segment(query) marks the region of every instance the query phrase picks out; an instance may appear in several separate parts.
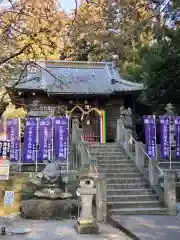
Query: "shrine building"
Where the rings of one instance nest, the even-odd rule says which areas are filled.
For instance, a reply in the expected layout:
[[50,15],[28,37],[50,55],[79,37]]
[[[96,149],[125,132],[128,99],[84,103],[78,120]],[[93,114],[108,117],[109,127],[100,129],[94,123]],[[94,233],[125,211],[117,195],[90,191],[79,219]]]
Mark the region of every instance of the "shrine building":
[[10,93],[10,97],[13,104],[17,105],[25,106],[29,111],[34,110],[41,112],[40,116],[47,115],[51,115],[56,106],[65,106],[67,112],[71,112],[70,117],[79,119],[87,141],[99,141],[100,133],[100,122],[98,113],[93,109],[104,110],[106,114],[106,137],[107,141],[115,141],[116,131],[116,122],[120,117],[120,107],[123,106],[126,108],[130,107],[134,116],[145,111],[137,100],[144,88],[142,84],[135,83],[125,80],[119,75],[114,62],[89,62],[67,61],[43,61],[33,62],[27,66],[21,79],[20,80],[14,80],[8,84],[7,88],[13,87],[16,81],[16,85]]

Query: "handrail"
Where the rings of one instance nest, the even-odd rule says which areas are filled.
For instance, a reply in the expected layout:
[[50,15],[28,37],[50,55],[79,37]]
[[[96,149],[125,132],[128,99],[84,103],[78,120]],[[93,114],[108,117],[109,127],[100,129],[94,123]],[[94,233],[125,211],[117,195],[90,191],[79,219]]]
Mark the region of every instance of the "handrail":
[[[149,157],[145,150],[144,149],[140,147],[144,154],[149,158]],[[137,141],[136,142],[135,138],[133,138],[132,134],[129,133],[129,134],[134,142],[136,143]],[[121,122],[121,124],[123,129],[127,132],[127,130]]]
[[[121,136],[122,137],[119,136],[119,140],[120,144],[124,147],[127,154],[134,160],[137,167],[146,175],[148,170],[148,178],[151,183],[151,175],[149,171],[152,171],[151,166],[153,163],[150,159],[147,153],[143,147],[142,148],[143,143],[136,141],[134,137],[132,135],[132,130],[130,129],[125,128],[122,121],[120,120],[118,120],[119,127],[117,127],[117,132],[119,128],[119,133]],[[155,169],[163,176],[165,175],[161,168],[156,164],[154,165]],[[133,153],[133,143],[135,146],[135,150]],[[148,169],[147,167],[148,165]]]
[[83,167],[88,165],[92,163],[93,160],[97,165],[97,159],[93,156],[91,156],[91,155],[88,148],[88,144],[85,140],[84,142],[83,134],[83,130],[80,128],[79,127],[78,120],[76,119],[74,119],[72,124],[73,124],[72,130],[73,132],[73,137],[72,141],[75,148],[75,163],[77,168],[83,168]]
[[161,168],[156,164],[156,167],[157,169],[161,174],[163,177],[165,175]]
[[149,158],[148,154],[147,153],[144,149],[140,147],[140,148],[145,155]]

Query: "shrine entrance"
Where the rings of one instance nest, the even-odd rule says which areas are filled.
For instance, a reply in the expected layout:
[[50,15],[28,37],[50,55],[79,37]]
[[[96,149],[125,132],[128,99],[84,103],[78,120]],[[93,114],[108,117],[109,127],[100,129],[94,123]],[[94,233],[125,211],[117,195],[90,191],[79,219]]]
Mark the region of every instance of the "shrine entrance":
[[96,108],[91,108],[91,106],[86,106],[84,110],[81,105],[76,105],[70,110],[68,111],[67,109],[66,111],[69,116],[71,120],[71,127],[72,125],[72,119],[78,119],[79,121],[79,127],[83,129],[84,135],[84,141],[91,142],[100,142],[105,143],[106,140],[104,139],[106,138],[105,133],[105,112]]

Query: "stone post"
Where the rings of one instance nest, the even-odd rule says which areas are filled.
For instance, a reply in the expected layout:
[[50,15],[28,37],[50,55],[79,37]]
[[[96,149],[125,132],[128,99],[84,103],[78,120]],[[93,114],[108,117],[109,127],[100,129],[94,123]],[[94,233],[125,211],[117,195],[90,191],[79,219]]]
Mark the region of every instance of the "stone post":
[[73,119],[72,122],[72,142],[75,143],[77,139],[75,138],[77,138],[76,133],[77,135],[76,129],[77,131],[77,126],[79,126],[79,122],[78,119]]
[[80,166],[83,170],[83,168],[88,166],[89,164],[89,156],[86,146],[85,142],[81,141],[80,141],[78,145],[79,146],[80,156],[80,162],[81,160],[80,165]]
[[149,175],[149,179],[151,186],[153,186],[157,185],[156,170],[156,161],[154,160],[150,160],[148,161]]
[[130,129],[126,129],[125,136],[125,149],[126,149],[128,153],[132,153],[133,145],[132,147],[133,143],[132,134],[132,130]]
[[125,137],[125,129],[122,128],[122,121],[123,120],[119,119],[117,121],[117,138],[116,136],[117,142],[124,143]]
[[98,222],[103,222],[105,223],[107,219],[107,184],[106,179],[104,175],[97,177],[96,188],[96,218]]
[[89,164],[95,165],[97,169],[98,162],[97,164],[97,158],[94,156],[88,155],[88,160]]
[[169,215],[176,215],[176,188],[175,177],[175,173],[171,172],[167,172],[164,176],[164,195],[165,205],[166,205],[168,209]]
[[80,141],[84,140],[82,139],[83,135],[83,129],[77,128],[76,128],[76,141]]
[[139,169],[142,170],[144,168],[145,156],[145,155],[142,149],[144,149],[144,144],[142,142],[138,141],[136,141],[135,144],[135,155],[136,163]]
[[170,103],[168,103],[165,108],[166,113],[163,115],[171,117],[170,118],[170,137],[171,147],[174,147],[176,145],[174,137],[174,122],[173,120],[176,114],[175,115],[175,110],[174,106]]

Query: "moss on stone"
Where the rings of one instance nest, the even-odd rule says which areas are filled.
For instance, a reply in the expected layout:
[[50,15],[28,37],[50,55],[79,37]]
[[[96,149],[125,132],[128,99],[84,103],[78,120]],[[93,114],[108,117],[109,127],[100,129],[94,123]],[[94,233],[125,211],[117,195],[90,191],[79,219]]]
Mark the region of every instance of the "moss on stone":
[[[19,173],[12,176],[10,176],[9,180],[5,181],[0,181],[0,216],[4,216],[10,214],[18,214],[20,210],[20,202],[22,198],[27,198],[29,199],[32,194],[32,187],[31,189],[27,183],[29,178],[29,174],[23,173]],[[5,191],[14,191],[15,194],[14,203],[12,207],[8,207],[8,208],[4,206],[4,197]]]

